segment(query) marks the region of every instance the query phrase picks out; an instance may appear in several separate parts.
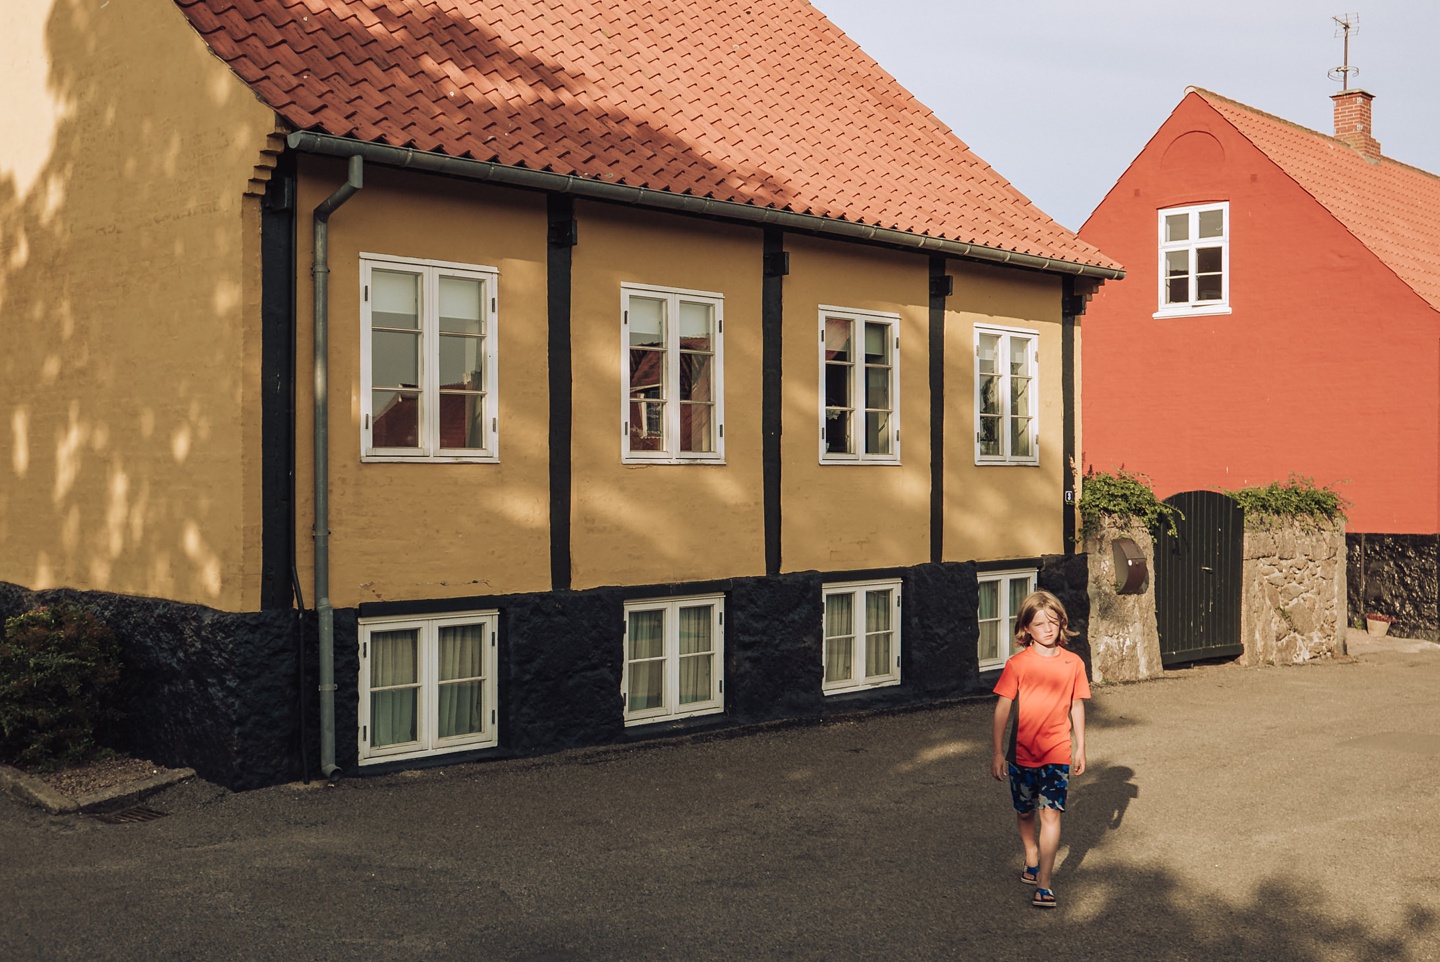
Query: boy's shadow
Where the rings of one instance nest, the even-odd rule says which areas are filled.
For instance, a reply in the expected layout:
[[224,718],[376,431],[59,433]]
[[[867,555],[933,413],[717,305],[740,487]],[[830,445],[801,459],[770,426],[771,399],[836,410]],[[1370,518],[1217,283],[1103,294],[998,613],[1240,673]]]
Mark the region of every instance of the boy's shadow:
[[1107,831],[1118,829],[1131,800],[1139,796],[1139,786],[1132,781],[1136,772],[1125,766],[1112,766],[1101,769],[1091,769],[1084,775],[1082,785],[1072,792],[1075,802],[1071,807],[1073,814],[1067,813],[1061,839],[1069,847],[1063,866],[1068,873],[1079,867],[1090,850],[1101,841]]

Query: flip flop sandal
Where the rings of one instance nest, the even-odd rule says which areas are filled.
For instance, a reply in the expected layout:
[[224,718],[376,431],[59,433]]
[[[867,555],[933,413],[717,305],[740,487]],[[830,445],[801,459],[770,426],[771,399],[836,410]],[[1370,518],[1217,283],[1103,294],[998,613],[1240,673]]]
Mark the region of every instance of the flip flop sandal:
[[1055,908],[1057,905],[1057,901],[1054,895],[1050,890],[1038,887],[1032,899],[1032,905],[1042,908]]
[[1027,866],[1020,875],[1020,881],[1025,884],[1034,885],[1038,885],[1038,866],[1032,867]]

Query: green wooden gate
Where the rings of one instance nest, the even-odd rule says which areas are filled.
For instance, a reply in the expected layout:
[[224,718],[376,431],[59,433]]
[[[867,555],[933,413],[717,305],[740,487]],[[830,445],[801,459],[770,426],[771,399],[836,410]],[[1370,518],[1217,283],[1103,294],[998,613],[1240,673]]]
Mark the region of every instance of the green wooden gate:
[[1178,538],[1164,531],[1156,540],[1154,578],[1157,621],[1162,665],[1167,666],[1207,659],[1236,656],[1243,652],[1240,628],[1244,525],[1244,511],[1234,499],[1214,491],[1196,491],[1179,493],[1164,500],[1184,514],[1183,520],[1177,521]]

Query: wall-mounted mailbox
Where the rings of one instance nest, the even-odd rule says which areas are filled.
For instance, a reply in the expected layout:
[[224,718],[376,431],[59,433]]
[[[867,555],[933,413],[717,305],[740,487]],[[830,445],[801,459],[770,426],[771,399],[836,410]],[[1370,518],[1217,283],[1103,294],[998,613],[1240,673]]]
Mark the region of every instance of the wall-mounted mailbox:
[[1132,594],[1141,593],[1148,572],[1146,560],[1140,548],[1131,538],[1118,538],[1111,542],[1115,571],[1115,586],[1118,594]]

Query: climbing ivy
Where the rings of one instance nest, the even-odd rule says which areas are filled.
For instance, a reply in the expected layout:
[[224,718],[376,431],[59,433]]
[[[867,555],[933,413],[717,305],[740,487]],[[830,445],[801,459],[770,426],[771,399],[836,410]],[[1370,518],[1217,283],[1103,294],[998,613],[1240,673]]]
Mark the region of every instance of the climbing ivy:
[[1312,522],[1348,520],[1345,509],[1350,503],[1331,487],[1317,485],[1313,479],[1292,473],[1286,482],[1275,482],[1262,486],[1256,486],[1223,492],[1235,499],[1245,511],[1247,520],[1263,522],[1287,519]]
[[1122,467],[1113,473],[1097,472],[1091,467],[1084,474],[1080,504],[1082,524],[1081,538],[1086,538],[1097,533],[1105,516],[1110,516],[1122,522],[1136,521],[1142,524],[1154,535],[1159,535],[1162,531],[1178,537],[1176,520],[1183,520],[1183,514],[1176,508],[1157,499],[1148,477],[1142,474],[1127,471]]

